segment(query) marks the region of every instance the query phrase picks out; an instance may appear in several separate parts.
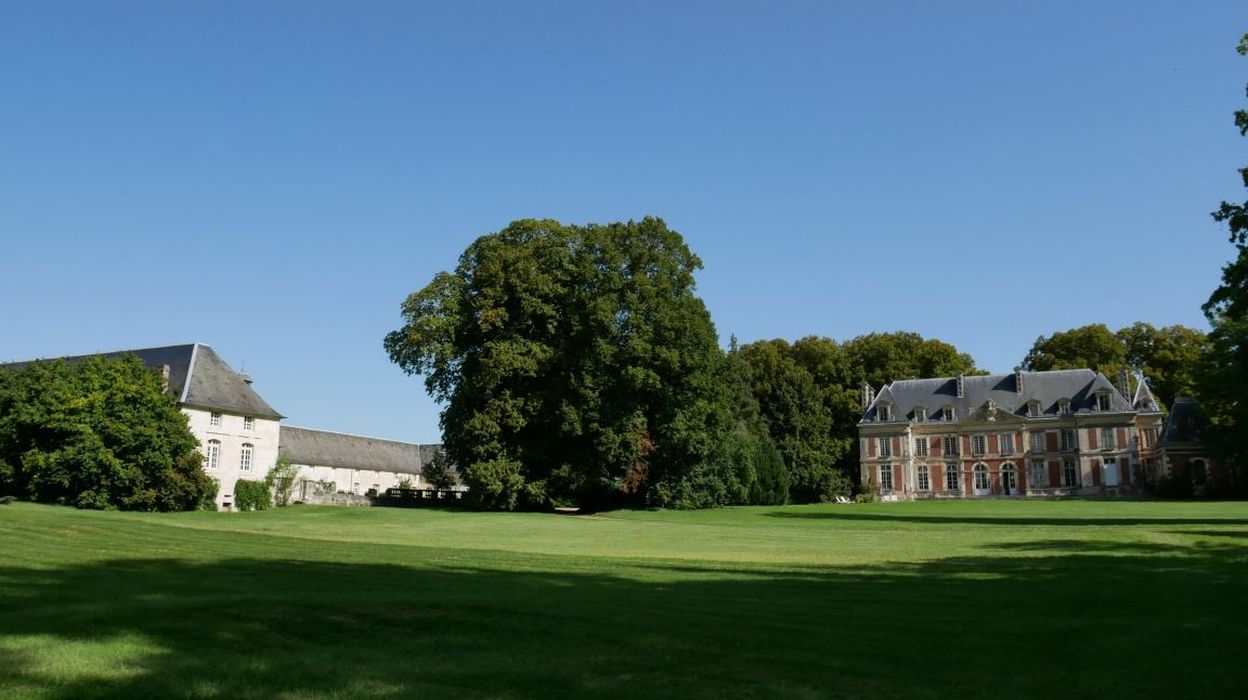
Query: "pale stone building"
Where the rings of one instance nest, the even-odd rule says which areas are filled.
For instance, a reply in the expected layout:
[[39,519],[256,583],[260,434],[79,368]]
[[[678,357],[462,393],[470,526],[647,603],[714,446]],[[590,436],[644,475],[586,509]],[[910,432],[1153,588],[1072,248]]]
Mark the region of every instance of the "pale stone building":
[[[258,394],[250,377],[232,369],[211,347],[201,342],[179,345],[104,353],[90,356],[116,357],[131,354],[164,377],[168,391],[176,398],[180,410],[187,416],[189,428],[200,443],[204,471],[218,483],[217,508],[232,509],[235,503],[233,491],[237,480],[264,480],[282,452],[300,467],[294,498],[311,483],[330,487],[330,491],[361,494],[370,489],[385,490],[406,479],[418,488],[421,468],[438,452],[440,445],[424,445],[301,428],[283,427],[280,422],[284,417]],[[90,355],[61,358],[71,362]]]

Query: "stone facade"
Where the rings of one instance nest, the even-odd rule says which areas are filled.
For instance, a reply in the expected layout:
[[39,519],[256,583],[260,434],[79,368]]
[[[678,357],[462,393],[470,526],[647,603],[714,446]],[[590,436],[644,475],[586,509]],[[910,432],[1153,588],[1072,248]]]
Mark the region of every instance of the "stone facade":
[[1116,387],[1102,375],[1085,370],[898,381],[887,385],[877,397],[870,386],[864,386],[864,415],[859,424],[860,479],[864,487],[887,499],[949,498],[1007,496],[1127,495],[1137,493],[1158,469],[1157,447],[1163,417],[1141,377],[1134,402],[1125,398],[1127,377]]

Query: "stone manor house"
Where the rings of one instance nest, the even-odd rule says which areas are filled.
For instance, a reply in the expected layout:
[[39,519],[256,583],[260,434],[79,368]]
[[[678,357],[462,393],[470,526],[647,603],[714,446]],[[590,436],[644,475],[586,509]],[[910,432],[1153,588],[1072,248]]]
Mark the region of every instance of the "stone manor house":
[[1131,396],[1129,377],[1123,371],[1116,385],[1099,373],[1085,369],[1043,372],[1016,371],[1012,374],[893,381],[875,394],[871,386],[863,384],[863,414],[859,425],[860,481],[886,499],[1007,496],[1130,495],[1156,483],[1166,470],[1166,457],[1162,444],[1163,414],[1142,375],[1135,378],[1137,388]]
[[[281,454],[299,467],[293,495],[294,500],[312,500],[337,493],[361,495],[370,490],[382,491],[407,481],[414,488],[426,488],[419,471],[441,450],[438,444],[425,445],[281,425],[284,417],[257,393],[250,377],[233,370],[210,346],[198,343],[104,353],[105,358],[132,354],[165,378],[168,391],[176,397],[180,410],[187,415],[190,429],[200,442],[204,470],[218,482],[217,508],[232,510],[234,503],[233,487],[238,479],[263,480]],[[88,356],[63,358],[70,361]]]

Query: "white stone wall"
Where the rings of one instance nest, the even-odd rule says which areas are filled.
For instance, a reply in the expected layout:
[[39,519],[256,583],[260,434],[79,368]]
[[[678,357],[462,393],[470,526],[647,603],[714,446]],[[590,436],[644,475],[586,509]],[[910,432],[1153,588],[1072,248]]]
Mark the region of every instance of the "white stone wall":
[[[379,471],[351,469],[306,465],[296,465],[298,469],[295,488],[292,494],[293,500],[303,500],[303,481],[333,483],[332,490],[363,495],[370,489],[375,488],[381,493],[388,488],[398,487],[400,481],[405,478],[409,480],[412,488],[432,488],[417,474],[413,474]],[[312,484],[308,483],[307,488],[312,489]]]
[[[235,501],[233,491],[237,479],[263,480],[276,461],[278,454],[280,423],[272,419],[255,418],[253,428],[247,431],[244,426],[244,416],[221,412],[221,426],[211,426],[211,411],[194,408],[183,407],[181,411],[188,416],[190,429],[200,442],[201,453],[207,454],[207,447],[210,440],[217,440],[221,446],[217,469],[209,469],[205,464],[205,472],[218,482],[217,504],[219,508],[232,507]],[[250,471],[242,471],[240,467],[242,448],[245,443],[253,446]]]

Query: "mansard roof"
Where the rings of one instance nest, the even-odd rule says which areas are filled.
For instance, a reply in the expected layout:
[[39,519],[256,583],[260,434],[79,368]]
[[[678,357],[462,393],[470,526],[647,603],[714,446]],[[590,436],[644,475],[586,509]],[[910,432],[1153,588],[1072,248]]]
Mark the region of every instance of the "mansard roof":
[[[210,346],[200,343],[190,344],[135,349],[58,358],[71,362],[93,357],[117,358],[130,354],[137,356],[148,368],[160,371],[166,365],[169,369],[168,386],[181,405],[277,420],[284,418],[264,400],[252,387],[249,379],[233,370]],[[20,366],[30,363],[20,362],[8,366]]]
[[418,474],[423,466],[429,463],[442,448],[437,444],[419,444],[320,430],[288,426],[283,426],[280,433],[279,454],[288,458],[292,463],[301,465]]
[[892,382],[881,390],[862,417],[863,422],[876,420],[876,408],[883,401],[892,405],[893,420],[906,421],[912,417],[915,407],[925,407],[931,416],[944,407],[953,407],[956,418],[963,418],[980,408],[990,400],[1001,410],[1021,416],[1026,415],[1029,402],[1038,401],[1041,415],[1057,415],[1060,400],[1070,400],[1072,412],[1095,409],[1095,395],[1102,391],[1110,397],[1110,411],[1131,412],[1133,406],[1103,374],[1087,369],[1037,372],[1021,372],[1022,392],[1018,392],[1015,373],[963,377],[964,397],[957,397],[957,377],[900,380]]
[[1191,397],[1177,397],[1172,405],[1170,414],[1164,426],[1160,442],[1164,446],[1171,446],[1188,443],[1199,443],[1209,425],[1209,421],[1198,400]]

